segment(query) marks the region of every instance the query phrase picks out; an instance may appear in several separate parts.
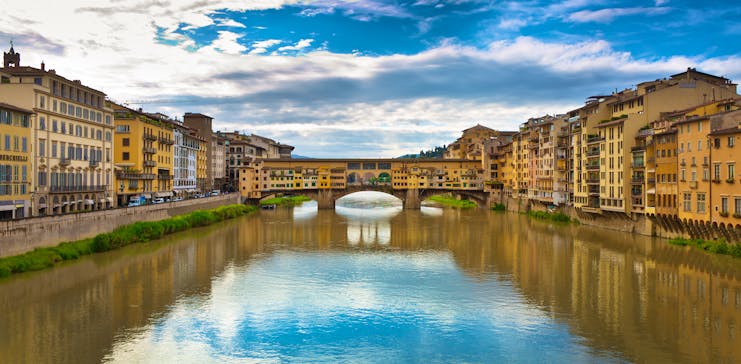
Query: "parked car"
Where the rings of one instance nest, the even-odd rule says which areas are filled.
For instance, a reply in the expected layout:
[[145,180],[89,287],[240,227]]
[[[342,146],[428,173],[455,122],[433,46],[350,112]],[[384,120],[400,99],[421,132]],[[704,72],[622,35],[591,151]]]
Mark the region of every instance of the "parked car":
[[172,200],[173,202],[182,201],[183,199],[183,197],[174,197]]
[[166,201],[162,198],[154,198],[152,201],[153,204],[160,204],[165,202]]
[[216,196],[220,195],[220,191],[218,190],[214,190],[212,191],[211,192],[211,196]]
[[133,200],[128,203],[127,207],[132,207],[141,206],[141,204],[139,200]]

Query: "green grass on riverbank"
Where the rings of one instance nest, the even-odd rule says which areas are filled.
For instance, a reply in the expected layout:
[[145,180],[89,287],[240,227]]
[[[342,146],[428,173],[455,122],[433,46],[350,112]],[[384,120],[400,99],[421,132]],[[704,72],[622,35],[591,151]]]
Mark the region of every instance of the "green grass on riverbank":
[[543,211],[536,211],[530,210],[532,211],[528,211],[527,215],[534,218],[544,220],[548,220],[556,222],[561,222],[568,223],[572,221],[569,216],[559,212],[555,213],[551,213]]
[[505,205],[500,203],[496,203],[491,209],[491,210],[496,211],[506,211],[506,207]]
[[690,246],[704,250],[711,253],[729,255],[736,257],[741,257],[741,244],[729,244],[724,240],[712,241],[708,241],[700,239],[691,239],[675,238],[669,240],[669,243],[673,245],[684,246]]
[[312,200],[306,196],[298,195],[299,196],[277,197],[268,199],[260,201],[260,205],[290,205],[288,206],[298,205],[304,202]]
[[451,196],[438,195],[436,196],[431,196],[428,200],[450,207],[464,209],[474,208],[478,206],[475,202],[465,199],[459,200]]
[[51,267],[60,262],[68,260],[74,260],[84,255],[112,250],[135,243],[141,243],[160,238],[166,235],[196,227],[206,226],[221,221],[248,214],[257,210],[254,206],[237,204],[224,206],[209,210],[200,210],[159,221],[149,222],[139,222],[122,226],[109,233],[100,234],[90,239],[62,243],[55,247],[39,248],[21,255],[4,258],[0,258],[0,278],[7,277],[12,274],[39,270]]

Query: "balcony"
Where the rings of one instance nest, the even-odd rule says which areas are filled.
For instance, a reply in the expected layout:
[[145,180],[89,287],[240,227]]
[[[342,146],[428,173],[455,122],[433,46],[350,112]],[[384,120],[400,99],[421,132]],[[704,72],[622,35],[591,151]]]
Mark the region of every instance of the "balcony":
[[152,160],[145,160],[143,163],[144,166],[147,167],[154,167],[156,166],[156,162]]
[[60,158],[59,161],[59,165],[62,166],[66,166],[70,165],[71,161],[69,158]]
[[644,180],[644,177],[642,176],[631,177],[631,183],[636,184],[643,184]]
[[643,160],[633,160],[631,166],[634,168],[645,168],[645,164]]
[[599,170],[599,163],[594,163],[590,164],[587,164],[586,167],[587,170]]
[[599,136],[600,135],[591,135],[587,137],[587,144],[600,143],[598,142],[604,141],[604,138]]
[[631,196],[635,198],[637,197],[641,197],[643,196],[643,192],[640,190],[631,190]]
[[148,147],[144,147],[143,149],[143,153],[148,154],[156,154],[156,149],[154,148]]
[[90,160],[89,163],[89,167],[92,168],[97,168],[99,166],[100,162],[95,160]]
[[173,176],[168,174],[158,174],[157,177],[157,179],[162,180],[168,180],[173,179]]
[[600,181],[598,180],[600,179],[586,179],[586,184],[596,184],[598,185]]
[[174,143],[175,142],[171,139],[162,137],[159,137],[158,140],[158,142],[162,144],[173,145]]
[[599,156],[600,152],[599,148],[592,148],[594,149],[590,149],[586,152],[586,156],[589,157]]
[[152,134],[144,134],[143,137],[144,140],[156,141],[158,137]]
[[83,192],[105,192],[107,185],[91,185],[89,186],[49,186],[49,193],[62,193]]
[[116,174],[116,178],[120,180],[151,180],[155,179],[155,175],[153,174],[146,174],[130,172],[117,172]]
[[592,196],[599,196],[599,188],[594,188],[590,187],[588,190],[589,195]]

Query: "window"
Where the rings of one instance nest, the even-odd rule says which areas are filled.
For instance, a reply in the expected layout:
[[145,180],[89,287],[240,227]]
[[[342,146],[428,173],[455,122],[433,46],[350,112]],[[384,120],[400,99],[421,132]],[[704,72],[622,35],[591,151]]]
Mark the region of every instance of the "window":
[[51,146],[51,157],[56,158],[57,156],[57,148],[58,144],[56,141],[52,141]]
[[741,217],[741,197],[735,197],[734,200],[734,217]]
[[714,170],[714,174],[713,179],[717,181],[720,181],[720,173],[721,167],[720,163],[715,163],[713,166]]
[[46,130],[46,126],[45,119],[44,117],[40,117],[39,120],[39,129],[42,130]]
[[721,197],[721,214],[728,214],[728,197]]
[[125,146],[130,146],[130,139],[128,138],[122,138],[122,145]]
[[123,152],[122,155],[122,159],[125,160],[129,160],[129,152]]
[[728,180],[733,180],[735,177],[735,164],[729,164],[727,165],[728,173]]
[[116,132],[119,133],[129,133],[130,131],[130,126],[128,125],[120,125],[116,126]]
[[41,139],[40,141],[39,139],[39,151],[38,153],[40,157],[45,157],[45,144],[46,146],[45,140]]
[[731,148],[734,146],[735,141],[735,137],[733,136],[729,136],[728,139],[728,147]]
[[698,141],[697,146],[697,150],[700,151],[702,150],[702,141]]
[[684,193],[683,196],[684,200],[682,201],[684,202],[683,205],[684,211],[689,212],[691,211],[691,193]]
[[705,213],[706,200],[706,196],[705,193],[698,193],[697,196],[697,213]]

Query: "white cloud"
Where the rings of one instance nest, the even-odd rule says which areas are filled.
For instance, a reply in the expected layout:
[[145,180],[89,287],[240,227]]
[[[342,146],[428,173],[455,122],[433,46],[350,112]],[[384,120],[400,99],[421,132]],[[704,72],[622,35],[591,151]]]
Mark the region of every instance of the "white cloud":
[[[495,128],[512,129],[529,117],[566,111],[582,102],[592,92],[603,92],[679,72],[690,66],[737,80],[741,77],[741,55],[713,58],[678,56],[646,60],[613,49],[608,41],[596,40],[574,43],[547,42],[528,37],[497,41],[482,49],[447,42],[417,54],[378,56],[333,53],[313,48],[311,38],[279,48],[283,51],[303,50],[302,57],[253,54],[279,46],[281,40],[269,39],[244,46],[237,41],[241,34],[222,29],[214,42],[197,50],[191,37],[174,32],[186,18],[191,26],[207,23],[215,9],[242,9],[248,7],[278,7],[293,1],[223,1],[203,2],[184,0],[151,4],[144,10],[134,1],[118,1],[116,9],[91,9],[100,2],[91,0],[83,1],[6,3],[4,11],[12,15],[0,23],[0,33],[12,35],[25,65],[38,65],[43,60],[60,74],[106,92],[114,100],[150,100],[143,108],[178,116],[187,111],[202,112],[216,116],[216,126],[264,134],[298,146],[296,154],[312,155],[354,149],[359,135],[373,134],[381,142],[366,144],[355,153],[396,156],[452,141],[465,128],[479,122]],[[160,44],[157,36],[177,45]],[[320,141],[331,147],[316,148]],[[394,149],[386,149],[393,141]]]
[[250,54],[263,54],[267,52],[268,48],[271,48],[283,42],[282,40],[274,39],[267,39],[269,40],[259,41],[253,42],[252,47]]
[[594,22],[607,23],[611,22],[618,17],[633,15],[655,15],[664,14],[670,11],[671,9],[667,7],[633,7],[631,8],[608,8],[597,10],[584,10],[575,12],[569,15],[568,20],[574,22],[578,22],[582,23],[587,22]]
[[518,30],[524,26],[528,24],[526,21],[522,19],[513,18],[509,18],[507,19],[503,19],[499,22],[498,27],[498,28],[508,30]]
[[218,26],[223,27],[243,28],[247,27],[243,24],[232,19],[218,19]]
[[314,40],[312,39],[302,39],[294,45],[292,46],[287,46],[281,47],[277,50],[280,52],[292,51],[296,51],[304,49],[310,46]]
[[205,47],[201,49],[201,52],[206,52],[211,49],[219,51],[228,54],[239,54],[247,50],[247,48],[236,41],[242,36],[239,34],[228,31],[218,31],[218,38],[212,42],[210,46]]

